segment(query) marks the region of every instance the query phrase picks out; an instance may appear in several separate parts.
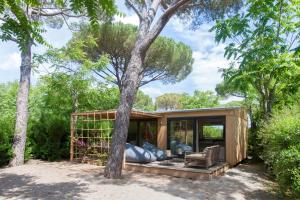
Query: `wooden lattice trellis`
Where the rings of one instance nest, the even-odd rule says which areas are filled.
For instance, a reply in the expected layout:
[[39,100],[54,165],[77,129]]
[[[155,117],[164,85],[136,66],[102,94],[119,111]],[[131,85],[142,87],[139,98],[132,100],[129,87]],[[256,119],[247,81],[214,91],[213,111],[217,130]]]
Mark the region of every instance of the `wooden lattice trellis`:
[[94,111],[95,112],[75,113],[71,114],[71,125],[70,156],[70,160],[72,161],[102,165],[105,165],[107,160],[108,154],[110,149],[112,132],[113,132],[113,126],[115,118],[115,112],[108,111],[104,112]]
[[[109,110],[107,111],[98,111],[78,113],[72,113],[71,118],[71,127],[70,150],[70,160],[72,161],[95,164],[101,165],[105,165],[107,160],[111,144],[111,140],[113,131],[113,127],[116,116],[116,110]],[[155,119],[161,117],[160,115],[152,113],[139,111],[132,111],[130,119]]]

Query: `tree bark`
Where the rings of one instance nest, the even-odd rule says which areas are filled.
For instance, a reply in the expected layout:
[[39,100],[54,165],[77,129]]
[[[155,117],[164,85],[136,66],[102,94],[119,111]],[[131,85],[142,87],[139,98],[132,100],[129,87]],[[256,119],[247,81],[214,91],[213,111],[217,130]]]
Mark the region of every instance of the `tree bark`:
[[10,162],[10,166],[18,166],[24,164],[24,156],[26,141],[26,137],[28,117],[28,103],[30,86],[31,68],[31,49],[32,45],[31,43],[27,45],[27,50],[21,52],[21,56],[20,77],[19,86],[17,95],[16,110],[16,117],[15,130],[13,142],[13,152],[14,154],[12,159]]
[[119,106],[117,110],[113,136],[112,137],[112,142],[109,159],[105,169],[104,177],[109,178],[120,178],[122,174],[122,169],[124,153],[124,150],[126,142],[129,124],[131,111],[136,93],[142,78],[140,75],[142,71],[142,67],[146,53],[150,46],[162,30],[167,23],[174,12],[188,0],[180,1],[176,3],[161,16],[151,28],[151,25],[155,17],[160,4],[161,4],[161,0],[153,0],[152,4],[148,11],[141,18],[136,42],[134,47],[131,53],[131,58],[122,80],[122,85],[121,89],[120,102]]
[[111,150],[109,158],[105,170],[105,178],[117,178],[121,177],[122,173],[122,169],[125,146],[128,130],[130,118],[131,111],[136,93],[139,85],[139,73],[142,67],[142,61],[143,59],[139,51],[133,51],[132,55],[124,81],[124,85],[121,90],[120,103],[116,114],[116,118],[112,140]]
[[117,110],[113,136],[112,137],[112,143],[110,153],[106,167],[104,176],[107,178],[120,178],[122,174],[122,169],[124,154],[124,150],[126,142],[127,137],[130,118],[131,111],[133,104],[141,79],[140,75],[142,70],[142,67],[146,52],[151,44],[150,39],[148,43],[144,42],[150,37],[146,34],[148,33],[150,27],[151,21],[147,20],[141,22],[134,48],[131,53],[131,58],[122,80],[122,86],[120,89],[120,102],[119,106]]

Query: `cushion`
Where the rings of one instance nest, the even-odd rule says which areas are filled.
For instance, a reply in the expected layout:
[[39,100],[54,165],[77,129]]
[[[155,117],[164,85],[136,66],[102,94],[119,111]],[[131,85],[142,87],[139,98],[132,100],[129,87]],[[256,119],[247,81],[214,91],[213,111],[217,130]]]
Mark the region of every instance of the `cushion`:
[[125,156],[126,162],[143,163],[147,163],[152,162],[157,160],[156,156],[150,151],[147,150],[137,146],[127,143],[126,144]]
[[171,143],[171,150],[172,154],[177,155],[183,155],[187,152],[192,152],[193,150],[191,146],[181,143],[175,140],[172,140]]
[[153,153],[156,157],[158,161],[165,160],[167,157],[166,152],[163,150],[159,148],[158,148],[152,144],[148,142],[144,142],[143,147],[145,149]]

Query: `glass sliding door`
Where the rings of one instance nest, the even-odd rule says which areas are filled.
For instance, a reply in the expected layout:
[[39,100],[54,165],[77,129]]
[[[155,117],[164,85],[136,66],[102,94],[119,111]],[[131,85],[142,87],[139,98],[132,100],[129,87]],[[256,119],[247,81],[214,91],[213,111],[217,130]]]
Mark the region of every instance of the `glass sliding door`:
[[138,143],[138,121],[130,121],[129,127],[128,129],[127,142],[133,145],[137,145]]
[[193,147],[194,142],[193,141],[193,130],[194,124],[193,126],[194,120],[170,120],[169,123],[169,146],[172,146],[175,142],[187,145],[191,147]]
[[156,146],[157,144],[157,121],[140,121],[140,135],[139,133],[140,139],[140,145],[144,145],[142,144],[146,141]]
[[127,140],[128,143],[139,146],[142,146],[145,141],[146,141],[154,145],[157,145],[157,121],[143,120],[131,120],[129,126]]
[[220,161],[225,161],[225,155],[226,121],[226,116],[200,116],[198,117],[178,118],[174,118],[168,119],[168,147],[172,152],[174,146],[178,146],[178,144],[186,145],[192,148],[194,152],[199,152],[203,151],[206,147],[216,145],[220,145]]
[[225,127],[226,121],[225,117],[221,116],[217,117],[213,117],[199,118],[197,119],[198,131],[198,139],[197,150],[201,152],[202,151],[207,147],[209,146],[216,145],[220,145],[220,151],[219,160],[224,162],[225,158]]

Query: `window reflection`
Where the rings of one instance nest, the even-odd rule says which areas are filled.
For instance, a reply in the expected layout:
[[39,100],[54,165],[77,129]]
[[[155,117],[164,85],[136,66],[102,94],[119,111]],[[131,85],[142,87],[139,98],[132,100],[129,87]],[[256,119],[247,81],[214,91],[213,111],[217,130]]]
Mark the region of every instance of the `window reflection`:
[[191,146],[192,148],[193,144],[193,120],[173,120],[175,121],[170,121],[170,143],[174,142],[174,141]]

